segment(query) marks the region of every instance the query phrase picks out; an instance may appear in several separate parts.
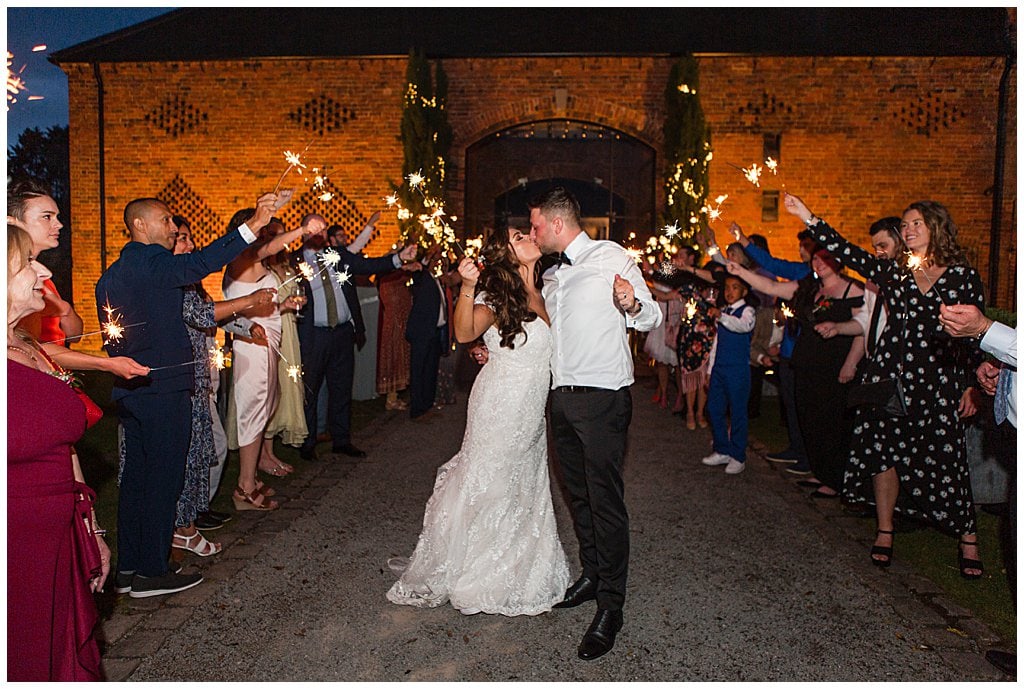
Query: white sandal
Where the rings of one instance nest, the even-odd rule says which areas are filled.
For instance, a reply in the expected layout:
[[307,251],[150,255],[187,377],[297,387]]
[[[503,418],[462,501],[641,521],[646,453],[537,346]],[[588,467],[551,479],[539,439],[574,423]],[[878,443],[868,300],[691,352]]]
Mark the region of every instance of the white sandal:
[[[189,551],[201,557],[211,556],[221,552],[222,546],[218,543],[209,542],[198,530],[191,536],[185,536],[178,534],[174,534],[172,540],[172,548],[175,548]],[[193,541],[198,537],[198,543],[193,547]],[[183,542],[183,546],[178,544]]]

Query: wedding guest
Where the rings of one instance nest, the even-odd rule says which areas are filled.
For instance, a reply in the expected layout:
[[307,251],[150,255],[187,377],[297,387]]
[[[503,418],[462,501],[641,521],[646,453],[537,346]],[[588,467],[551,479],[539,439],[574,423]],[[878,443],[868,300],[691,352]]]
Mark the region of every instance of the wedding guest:
[[722,309],[713,308],[709,314],[717,320],[717,331],[709,362],[710,376],[707,405],[713,436],[713,452],[701,460],[702,464],[709,466],[725,465],[725,473],[732,475],[739,474],[745,469],[748,423],[746,415],[749,398],[750,374],[749,362],[751,337],[755,322],[755,309],[745,301],[750,286],[739,277],[730,276],[724,280],[723,295],[726,306]]
[[[59,219],[59,209],[49,190],[36,180],[26,179],[8,185],[7,222],[19,227],[28,233],[32,240],[32,256],[38,258],[41,253],[59,246],[59,233],[63,226]],[[83,323],[73,306],[62,298],[51,279],[47,278],[44,284],[45,307],[41,311],[29,314],[20,327],[31,333],[39,342],[65,345],[65,338],[76,338],[83,333]]]
[[399,393],[408,387],[410,371],[410,346],[403,333],[412,305],[412,295],[408,285],[410,278],[404,270],[379,276],[377,280],[380,307],[378,318],[376,392],[386,396],[385,408],[390,411],[404,411],[408,409],[406,402],[399,397]]
[[816,485],[812,498],[837,498],[842,487],[853,417],[846,405],[846,398],[863,346],[857,337],[845,336],[823,340],[813,327],[821,321],[850,320],[854,311],[863,305],[863,292],[860,285],[842,275],[839,263],[825,250],[817,249],[810,264],[814,272],[798,281],[780,282],[754,274],[732,263],[729,269],[771,295],[786,299],[792,306],[800,330],[791,356],[797,416],[804,445]]
[[[269,289],[259,290],[238,298],[214,303],[200,281],[184,288],[183,315],[192,348],[195,382],[191,397],[192,425],[183,486],[178,502],[172,548],[189,551],[201,557],[215,555],[221,551],[221,544],[208,541],[199,531],[197,521],[202,514],[210,521],[210,464],[216,459],[210,401],[211,391],[211,364],[207,336],[216,326],[218,321],[228,318],[233,314],[256,308],[274,302],[275,292]],[[177,234],[174,255],[189,254],[196,249],[189,224],[176,216]],[[130,581],[118,582],[130,588]]]
[[[266,430],[277,407],[279,387],[278,370],[281,342],[281,310],[300,308],[303,298],[293,295],[283,300],[263,302],[243,312],[246,317],[263,327],[264,342],[237,335],[233,341],[232,376],[232,397],[240,467],[237,486],[232,496],[236,510],[274,510],[277,506],[257,477],[257,469],[279,476],[290,473],[291,466],[280,461],[273,452],[273,441],[265,439]],[[269,290],[276,294],[281,282],[276,274],[265,265],[265,261],[305,234],[302,227],[275,235],[265,226],[260,232],[257,240],[228,264],[223,276],[223,290],[225,298],[234,299],[263,290]],[[237,227],[252,214],[253,209],[243,209],[236,212],[229,222],[229,229]]]
[[[264,259],[264,264],[273,272],[278,283],[278,297],[281,328],[280,356],[276,357],[277,377],[280,382],[278,403],[264,433],[264,446],[269,448],[275,460],[268,458],[259,469],[276,477],[292,473],[294,467],[273,455],[272,446],[275,437],[280,436],[283,444],[300,448],[309,434],[306,424],[304,409],[304,380],[301,373],[302,367],[301,351],[298,336],[297,312],[305,303],[305,290],[296,278],[291,253],[286,248]],[[267,225],[267,236],[275,237],[286,234],[286,229],[282,222],[276,218]],[[300,372],[296,375],[290,374],[296,368]]]
[[191,428],[191,394],[194,372],[186,363],[192,361],[192,350],[183,318],[184,288],[226,265],[256,239],[255,233],[270,219],[276,196],[268,193],[260,198],[255,214],[248,222],[199,251],[175,256],[172,252],[177,233],[169,208],[159,199],[143,198],[132,201],[125,207],[124,220],[131,237],[118,259],[102,274],[95,289],[99,321],[109,318],[108,307],[128,324],[141,323],[119,340],[109,341],[104,345],[109,354],[134,354],[152,368],[148,377],[140,382],[116,383],[112,393],[124,429],[126,460],[119,493],[118,516],[118,573],[132,576],[130,596],[137,598],[180,592],[201,583],[201,573],[169,573],[166,554],[170,551],[177,501],[182,489]]
[[95,630],[99,618],[92,593],[102,588],[110,567],[110,552],[91,506],[92,491],[87,487],[71,446],[81,438],[89,423],[85,402],[70,384],[70,378],[50,360],[32,335],[16,327],[25,316],[46,308],[45,283],[50,277],[49,269],[32,258],[33,243],[28,233],[13,224],[8,224],[7,309],[8,326],[7,345],[7,679],[16,682],[99,681],[103,679]]
[[[976,413],[976,390],[968,386],[965,362],[975,355],[964,342],[944,335],[938,309],[944,303],[971,304],[983,308],[983,288],[978,274],[968,264],[957,238],[958,229],[946,207],[930,200],[912,203],[902,214],[901,233],[909,252],[896,261],[881,260],[841,237],[835,230],[815,216],[799,198],[787,193],[783,199],[787,211],[802,220],[815,238],[857,272],[876,283],[885,298],[890,320],[877,352],[867,364],[864,381],[896,380],[906,401],[906,415],[869,418],[859,412],[843,492],[849,500],[875,501],[878,529],[870,560],[879,566],[889,566],[893,555],[893,517],[896,507],[910,515],[923,517],[942,529],[958,535],[957,554],[960,573],[966,579],[980,579],[984,570],[978,554],[976,522],[965,450],[964,419]],[[906,501],[896,504],[901,491]]]
[[[629,527],[621,467],[632,410],[633,361],[626,330],[651,331],[662,319],[635,261],[615,242],[592,240],[580,227],[580,204],[566,189],[556,186],[530,202],[531,235],[544,254],[559,254],[562,260],[544,273],[542,295],[552,326],[550,421],[556,449],[572,504],[583,572],[556,607],[573,607],[593,599],[598,609],[577,650],[578,658],[591,661],[610,651],[622,626],[628,569]],[[612,288],[613,300],[608,299],[608,286]]]
[[[780,312],[780,322],[784,324],[776,368],[778,379],[780,406],[787,430],[788,446],[783,450],[765,455],[768,461],[791,465],[785,471],[800,476],[810,475],[811,471],[799,426],[796,408],[794,376],[791,359],[799,331],[799,324],[793,319],[788,319]],[[774,257],[749,240],[738,225],[734,223],[731,229],[745,252],[772,276],[788,280],[799,280],[811,273],[810,264],[811,257],[818,247],[808,232],[804,230],[797,234],[800,262],[787,261]]]
[[434,271],[441,271],[441,247],[435,244],[421,260],[423,268],[414,275],[412,289],[412,306],[406,326],[405,336],[410,344],[410,418],[424,420],[427,413],[434,409],[437,390],[438,370],[442,348],[446,346],[450,336],[449,331],[448,306],[444,288]]
[[[300,450],[300,456],[307,461],[316,461],[316,423],[318,407],[317,395],[321,385],[326,379],[328,390],[328,423],[333,453],[359,458],[367,456],[365,452],[352,444],[350,436],[352,388],[354,376],[355,308],[355,291],[343,289],[353,275],[366,275],[392,272],[415,257],[416,245],[409,245],[398,252],[378,258],[366,258],[342,248],[336,250],[341,257],[336,266],[328,265],[312,280],[302,280],[306,293],[306,301],[299,313],[299,335],[305,392],[304,412],[309,433]],[[320,214],[310,214],[301,219],[306,239],[294,258],[311,266],[321,265],[318,259],[328,247],[326,233],[327,223]]]
[[[1016,368],[1016,329],[990,319],[973,304],[944,304],[940,307],[940,321],[945,331],[952,336],[978,339],[981,350],[995,357],[998,365],[986,361],[977,369],[976,376],[980,386],[987,394],[994,397],[993,411],[1001,441],[999,445],[1002,457],[1008,466],[1015,466],[1017,457],[1016,450]],[[1009,510],[1007,516],[1009,526],[1003,556],[1012,597],[1016,599],[1016,471],[1011,476],[1008,498]],[[999,649],[988,649],[985,659],[1008,674],[1016,675],[1016,655]]]
[[[678,356],[676,350],[680,319],[683,310],[681,304],[681,294],[672,284],[672,278],[676,271],[674,263],[685,264],[687,253],[683,250],[672,256],[663,256],[661,261],[669,263],[670,268],[651,271],[646,274],[652,294],[662,313],[662,322],[658,327],[647,333],[644,342],[644,352],[654,363],[658,387],[651,401],[663,408],[668,408],[668,388],[671,371],[678,368]],[[678,386],[673,411],[682,411],[682,387]]]

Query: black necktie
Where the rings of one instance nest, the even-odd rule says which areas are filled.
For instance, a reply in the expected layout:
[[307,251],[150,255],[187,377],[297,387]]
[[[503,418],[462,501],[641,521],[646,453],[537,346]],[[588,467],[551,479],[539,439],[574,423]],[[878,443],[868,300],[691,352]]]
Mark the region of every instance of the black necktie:
[[563,252],[559,252],[556,256],[557,264],[562,265],[562,264],[570,266],[572,265],[571,259]]

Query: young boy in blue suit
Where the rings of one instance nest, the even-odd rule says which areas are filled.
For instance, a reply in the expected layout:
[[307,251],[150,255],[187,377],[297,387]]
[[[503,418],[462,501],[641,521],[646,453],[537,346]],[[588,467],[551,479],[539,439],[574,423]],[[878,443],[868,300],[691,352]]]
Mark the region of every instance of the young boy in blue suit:
[[726,465],[725,472],[730,475],[744,471],[748,430],[747,406],[751,384],[749,361],[752,335],[755,323],[755,308],[744,301],[750,287],[738,277],[730,275],[724,279],[723,295],[726,305],[721,311],[713,310],[718,319],[717,333],[709,364],[711,370],[707,406],[713,434],[713,453],[700,461],[709,466]]

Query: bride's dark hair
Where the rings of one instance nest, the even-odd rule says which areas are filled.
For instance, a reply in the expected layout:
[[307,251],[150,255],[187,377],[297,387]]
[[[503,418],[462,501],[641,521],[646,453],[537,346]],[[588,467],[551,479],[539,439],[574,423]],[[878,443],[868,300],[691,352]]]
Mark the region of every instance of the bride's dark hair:
[[487,303],[494,310],[496,324],[501,338],[500,345],[514,350],[514,340],[519,333],[526,333],[522,324],[535,320],[538,315],[529,309],[527,292],[519,272],[520,263],[510,245],[510,237],[508,229],[503,228],[494,230],[485,240],[481,252],[485,264],[477,288],[487,294]]

